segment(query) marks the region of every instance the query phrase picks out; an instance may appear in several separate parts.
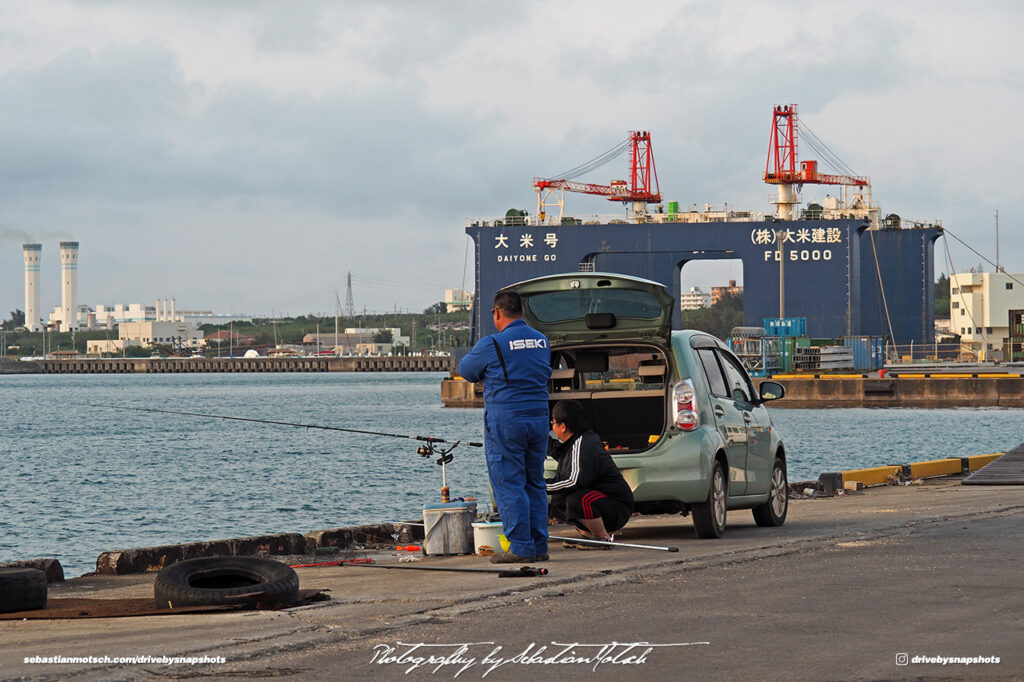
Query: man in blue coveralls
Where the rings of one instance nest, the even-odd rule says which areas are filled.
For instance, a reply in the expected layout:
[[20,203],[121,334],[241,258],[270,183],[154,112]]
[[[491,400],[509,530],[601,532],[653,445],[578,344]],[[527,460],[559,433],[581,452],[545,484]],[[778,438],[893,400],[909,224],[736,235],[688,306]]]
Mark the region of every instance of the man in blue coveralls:
[[549,344],[545,336],[524,323],[521,297],[515,292],[498,292],[491,311],[498,333],[482,338],[459,364],[459,374],[468,381],[483,383],[485,408],[485,448],[489,477],[502,522],[504,533],[510,544],[509,550],[491,558],[491,563],[521,563],[548,560],[547,496],[543,470],[547,447],[549,427],[547,383],[551,373]]

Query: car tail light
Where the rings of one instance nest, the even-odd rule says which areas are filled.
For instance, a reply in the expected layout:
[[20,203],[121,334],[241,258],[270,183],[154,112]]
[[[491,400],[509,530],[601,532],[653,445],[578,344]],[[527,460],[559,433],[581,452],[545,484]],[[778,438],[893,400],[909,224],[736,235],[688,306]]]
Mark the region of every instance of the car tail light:
[[696,397],[692,381],[687,378],[675,384],[672,394],[673,404],[673,418],[674,426],[684,431],[691,431],[698,427],[700,422],[697,412]]

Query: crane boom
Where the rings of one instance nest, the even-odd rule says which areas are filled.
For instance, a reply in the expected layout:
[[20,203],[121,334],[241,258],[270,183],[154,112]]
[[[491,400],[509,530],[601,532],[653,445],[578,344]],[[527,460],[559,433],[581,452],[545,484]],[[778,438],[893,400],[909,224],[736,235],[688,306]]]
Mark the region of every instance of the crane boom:
[[[564,207],[564,192],[567,191],[605,197],[610,201],[617,201],[634,204],[634,212],[643,212],[643,206],[648,203],[659,203],[662,199],[658,183],[649,131],[630,131],[628,142],[630,156],[629,181],[617,180],[607,185],[577,182],[567,178],[533,178],[533,188],[538,196],[538,216],[542,222],[547,218],[546,198],[555,192],[563,193],[557,202],[560,220]],[[607,152],[597,158],[602,160],[601,166],[613,157]],[[591,164],[584,164],[588,171],[598,167]],[[613,150],[621,154],[621,145]]]
[[[798,117],[796,104],[774,106],[769,152],[764,175],[764,182],[778,186],[777,212],[778,218],[790,220],[797,218],[796,208],[799,203],[798,186],[805,184],[834,185],[844,186],[843,204],[848,208],[866,206],[870,213],[870,181],[868,177],[849,174],[828,174],[818,172],[818,160],[797,161],[798,137]],[[807,131],[809,143],[813,149],[844,166],[811,132]],[[846,187],[857,187],[860,193],[851,200],[846,199]]]

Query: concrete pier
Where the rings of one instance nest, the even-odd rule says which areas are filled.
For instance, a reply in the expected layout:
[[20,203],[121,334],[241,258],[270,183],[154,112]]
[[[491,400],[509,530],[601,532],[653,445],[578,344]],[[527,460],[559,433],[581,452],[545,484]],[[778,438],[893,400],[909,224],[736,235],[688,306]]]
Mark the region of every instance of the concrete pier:
[[[844,375],[777,375],[770,378],[786,386],[785,399],[770,403],[772,409],[799,408],[895,407],[920,408],[985,407],[1024,407],[1024,376],[1018,371],[1011,372],[937,373],[911,372],[892,373],[884,377],[858,374]],[[442,379],[442,401],[446,407],[483,407],[483,394],[479,386],[457,377]],[[764,379],[754,378],[755,386]]]
[[135,373],[251,373],[274,372],[426,372],[449,371],[451,361],[445,356],[366,356],[362,357],[226,358],[97,358],[53,359],[19,362],[7,362],[0,366],[0,373],[87,374]]
[[[678,553],[626,548],[584,552],[552,545],[547,577],[500,579],[492,574],[381,570],[354,565],[296,568],[303,589],[328,589],[332,600],[286,610],[59,620],[0,620],[0,668],[5,679],[133,680],[148,677],[434,680],[584,679],[588,680],[725,679],[844,680],[853,679],[1021,679],[1024,674],[1019,618],[1024,606],[1017,570],[1024,558],[1024,486],[972,487],[954,478],[912,486],[883,487],[826,499],[793,500],[784,527],[757,528],[748,512],[729,512],[726,535],[718,540],[698,540],[688,519],[677,516],[635,518],[616,539],[626,542],[679,547]],[[155,572],[138,574],[85,576],[50,586],[50,601],[72,597],[96,599],[152,598]],[[616,642],[657,644],[641,659],[595,662],[542,662],[564,648],[553,643],[576,643],[576,658],[594,657],[597,645]],[[418,566],[488,567],[483,557],[426,557]],[[210,657],[224,662],[194,663],[123,659],[143,657]],[[398,562],[395,552],[367,552],[378,562]],[[484,656],[507,659],[487,674]],[[543,657],[506,660],[544,647]],[[45,662],[52,657],[81,657],[78,662]],[[975,662],[942,664],[940,656]],[[569,535],[572,529],[555,527],[552,534]]]

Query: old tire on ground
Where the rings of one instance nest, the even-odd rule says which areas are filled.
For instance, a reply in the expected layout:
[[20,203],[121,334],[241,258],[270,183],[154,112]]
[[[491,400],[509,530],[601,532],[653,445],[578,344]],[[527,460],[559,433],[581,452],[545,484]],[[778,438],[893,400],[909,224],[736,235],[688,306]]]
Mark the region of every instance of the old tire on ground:
[[41,570],[30,568],[18,568],[9,567],[0,569],[0,613],[7,613],[45,608],[47,601],[47,582],[45,573]]
[[725,530],[726,522],[726,498],[727,484],[723,467],[721,463],[716,461],[713,468],[707,501],[693,505],[691,509],[693,524],[699,538],[716,538],[721,537]]
[[761,527],[773,527],[780,526],[784,523],[788,510],[788,483],[785,464],[781,459],[775,458],[771,479],[771,485],[768,499],[766,503],[752,509],[753,516],[757,525]]
[[179,562],[166,567],[159,573],[154,584],[154,595],[157,608],[173,609],[188,606],[234,605],[273,607],[287,607],[298,600],[299,578],[291,567],[272,560],[247,557],[202,557]]

